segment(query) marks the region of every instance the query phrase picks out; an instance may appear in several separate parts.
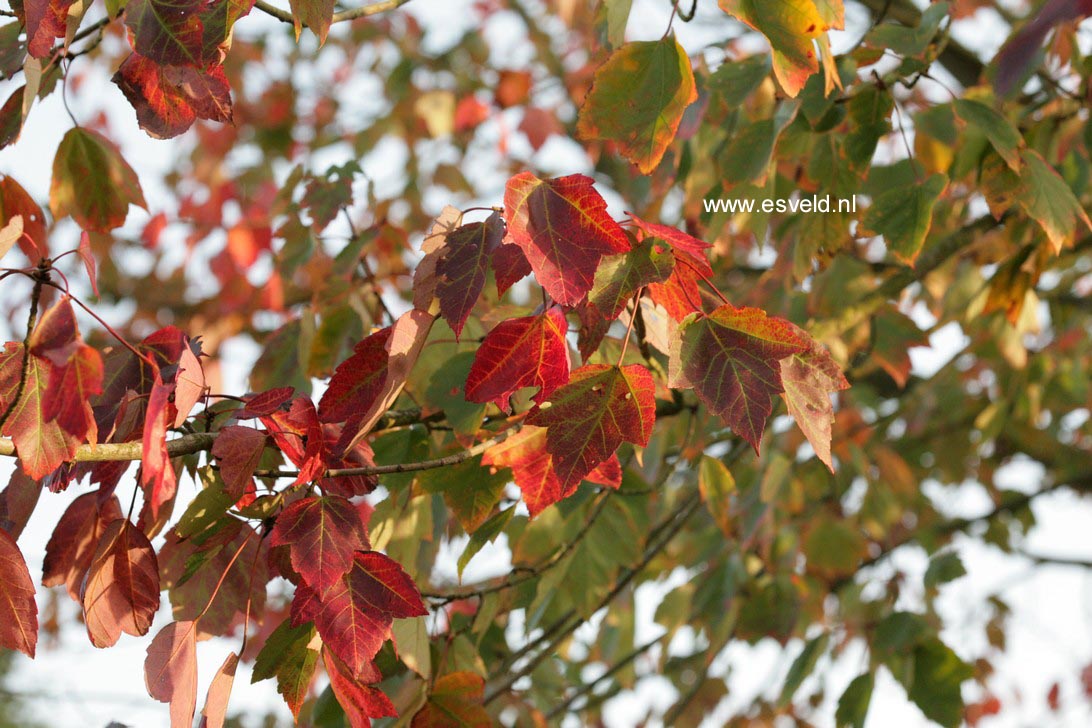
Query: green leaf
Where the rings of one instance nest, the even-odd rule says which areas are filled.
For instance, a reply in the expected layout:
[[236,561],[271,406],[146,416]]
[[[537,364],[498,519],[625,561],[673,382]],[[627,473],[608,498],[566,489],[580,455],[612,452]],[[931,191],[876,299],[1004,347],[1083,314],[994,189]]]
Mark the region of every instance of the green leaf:
[[725,182],[733,185],[744,183],[764,184],[771,165],[775,145],[781,133],[794,117],[798,107],[796,103],[781,105],[774,117],[760,120],[747,125],[733,137],[721,155],[719,160]]
[[822,516],[813,523],[805,538],[803,549],[806,556],[808,569],[828,578],[837,578],[850,575],[857,569],[866,552],[866,542],[858,529],[848,522],[828,517]]
[[426,492],[442,494],[447,505],[455,514],[464,530],[469,534],[474,533],[491,515],[494,508],[502,497],[505,487],[511,480],[507,472],[501,471],[491,473],[489,468],[481,465],[481,456],[454,466],[425,471],[420,474],[419,483]]
[[628,253],[604,258],[597,271],[588,299],[606,319],[613,320],[619,316],[634,295],[648,284],[662,282],[670,276],[675,260],[671,247],[661,240],[654,238],[646,238]]
[[726,61],[709,77],[706,86],[715,97],[720,98],[729,109],[734,109],[741,105],[751,93],[755,91],[771,71],[770,55],[758,54],[736,61]]
[[917,56],[923,53],[934,38],[941,23],[948,13],[948,3],[941,2],[929,6],[922,14],[919,24],[913,29],[897,23],[884,23],[873,28],[866,37],[866,41],[871,47],[888,49],[902,56]]
[[605,0],[607,24],[607,37],[609,45],[613,48],[617,48],[623,45],[625,41],[625,33],[631,11],[633,0]]
[[966,570],[958,554],[952,550],[934,556],[930,561],[924,576],[924,583],[927,589],[934,589],[942,584],[947,583],[966,575]]
[[468,376],[475,359],[476,351],[459,352],[446,360],[443,366],[439,367],[432,376],[425,394],[428,403],[443,410],[447,420],[457,435],[473,435],[481,426],[485,405],[480,403],[471,402],[466,399],[465,389]]
[[947,178],[941,174],[933,174],[924,182],[913,185],[910,189],[892,189],[879,196],[873,203],[863,221],[863,226],[873,233],[883,235],[891,252],[902,261],[912,263],[920,252],[932,224],[934,206],[947,185]]
[[1016,127],[997,111],[981,102],[969,99],[956,99],[953,104],[956,115],[965,122],[974,126],[984,133],[991,144],[1013,171],[1019,172],[1021,165],[1020,148],[1024,146],[1024,141]]
[[882,652],[895,653],[907,650],[928,637],[932,632],[932,628],[921,615],[908,612],[894,612],[882,620],[877,627],[873,640],[873,649]]
[[962,683],[973,678],[974,670],[938,639],[932,638],[914,648],[913,682],[907,689],[909,698],[919,707],[926,717],[947,728],[954,728],[962,723],[964,707],[961,691]]
[[736,488],[735,481],[731,473],[721,460],[703,454],[699,467],[699,489],[702,498],[714,521],[725,535],[730,537],[733,535],[730,497]]
[[720,7],[728,13],[763,34],[771,44],[774,72],[779,82],[790,97],[795,97],[804,86],[809,77],[820,69],[813,41],[834,26],[829,22],[832,18],[821,13],[813,0],[719,0]]
[[1086,229],[1092,230],[1092,222],[1070,188],[1058,173],[1035,150],[1027,149],[1020,154],[1025,166],[1020,179],[1020,189],[1017,200],[1028,215],[1037,221],[1046,234],[1056,254],[1060,253],[1063,246],[1074,239],[1079,221],[1084,223]]
[[658,40],[627,43],[611,55],[596,72],[592,88],[580,110],[577,126],[577,134],[584,140],[608,140],[617,144],[622,154],[637,166],[642,174],[649,174],[655,169],[674,138],[685,109],[697,99],[697,91],[689,58],[674,37]]
[[425,617],[418,617],[410,619],[399,619],[394,621],[392,627],[392,635],[399,657],[404,664],[423,678],[428,679],[431,675],[431,647]]
[[783,707],[789,704],[805,678],[814,670],[818,660],[825,651],[829,641],[830,633],[824,633],[808,641],[804,648],[791,665],[778,701],[778,705]]
[[310,621],[293,628],[290,619],[286,619],[269,636],[256,658],[252,674],[252,683],[276,677],[278,693],[282,695],[294,715],[298,716],[300,707],[305,699],[319,656],[319,651],[307,647],[315,637],[315,627]]
[[855,678],[847,687],[838,702],[835,715],[836,725],[840,728],[863,728],[866,719],[874,685],[874,675],[870,673],[864,673]]
[[69,214],[84,229],[97,232],[107,232],[124,224],[130,203],[146,209],[146,205],[136,173],[122,157],[116,146],[99,133],[78,127],[68,131],[62,139],[54,158],[50,196],[50,206],[56,220]]
[[460,578],[467,564],[487,543],[492,543],[508,524],[514,514],[515,510],[514,506],[495,514],[472,534],[468,543],[458,560],[457,564],[458,574]]

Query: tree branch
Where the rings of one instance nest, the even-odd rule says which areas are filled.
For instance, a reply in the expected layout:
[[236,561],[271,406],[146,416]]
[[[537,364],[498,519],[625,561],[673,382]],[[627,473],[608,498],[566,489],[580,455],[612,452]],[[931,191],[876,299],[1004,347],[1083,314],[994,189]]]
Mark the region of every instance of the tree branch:
[[[359,18],[367,17],[398,8],[408,3],[410,0],[379,0],[379,1],[358,7],[341,11],[333,14],[331,24],[349,21]],[[295,20],[291,12],[282,9],[270,4],[264,0],[256,0],[255,7],[265,13],[285,23],[294,24]]]

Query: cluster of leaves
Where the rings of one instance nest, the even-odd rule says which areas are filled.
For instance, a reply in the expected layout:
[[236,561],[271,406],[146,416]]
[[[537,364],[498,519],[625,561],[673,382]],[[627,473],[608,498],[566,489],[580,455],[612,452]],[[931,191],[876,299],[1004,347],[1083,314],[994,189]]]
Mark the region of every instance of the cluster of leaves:
[[[875,3],[876,21],[855,47],[835,57],[826,33],[846,25],[840,0],[721,1],[713,22],[759,32],[770,52],[729,56],[714,70],[694,60],[670,31],[656,41],[626,41],[629,1],[561,11],[572,50],[563,53],[522,2],[480,4],[482,23],[506,12],[524,24],[534,59],[528,70],[500,67],[476,28],[446,52],[426,51],[420,23],[394,12],[328,36],[331,24],[401,6],[399,1],[334,13],[334,2],[292,2],[290,13],[262,3],[131,0],[81,30],[86,4],[33,1],[16,6],[0,59],[3,78],[25,77],[0,112],[0,146],[15,141],[36,100],[79,73],[81,54],[110,65],[143,130],[158,138],[193,130],[192,154],[169,177],[180,204],[148,218],[138,240],[121,229],[131,206],[148,207],[139,180],[101,123],[69,130],[54,155],[48,217],[13,177],[0,178],[0,254],[30,262],[0,274],[30,287],[25,339],[5,344],[0,368],[0,449],[20,464],[0,497],[0,645],[34,655],[39,631],[34,582],[17,542],[43,491],[78,490],[48,541],[41,584],[67,588],[97,648],[150,632],[165,591],[174,617],[151,638],[145,665],[149,695],[169,704],[172,725],[190,725],[197,708],[198,641],[241,634],[212,681],[203,712],[208,725],[222,725],[238,662],[254,660],[253,680],[273,680],[293,715],[327,727],[399,716],[416,726],[489,725],[505,709],[532,723],[575,712],[594,722],[604,700],[657,673],[679,693],[663,722],[697,725],[727,691],[713,667],[725,646],[767,638],[804,644],[777,695],[761,697],[735,719],[810,718],[828,686],[802,699],[804,679],[857,643],[868,647],[867,669],[839,692],[837,722],[863,725],[878,670],[888,670],[927,717],[945,726],[997,711],[994,696],[965,707],[963,684],[990,680],[992,653],[971,664],[941,641],[936,594],[965,571],[949,540],[984,523],[986,541],[1011,552],[1033,523],[1031,499],[1064,486],[1087,492],[1088,417],[1086,299],[1091,137],[1081,97],[1047,75],[1036,56],[1049,53],[1087,88],[1089,74],[1073,35],[1087,4],[1050,2],[999,52],[995,72],[950,38],[951,25],[986,3]],[[292,50],[283,77],[264,65],[269,49],[234,26],[256,8],[317,35],[340,80],[372,75],[386,102],[368,116],[336,92],[307,96],[313,51]],[[735,213],[702,204],[705,199],[772,200],[795,193],[865,198],[860,211]],[[432,584],[445,545],[459,548],[458,573],[503,533],[513,571],[468,585]],[[70,287],[62,245],[68,217],[82,232],[75,253],[100,304],[136,303],[131,321],[111,327]],[[912,370],[908,350],[928,343],[922,317],[966,332],[965,350],[928,377]],[[917,486],[928,478],[946,486],[979,481],[995,507],[977,519],[949,517]],[[216,394],[224,341],[243,335],[261,344],[246,394]],[[662,636],[637,645],[638,585],[664,583],[681,565],[691,579],[668,592],[654,615]],[[406,173],[385,187],[358,185],[369,153],[391,138],[403,143]],[[538,150],[565,134],[583,141],[599,179],[552,168]],[[1040,462],[1052,477],[1031,494],[1006,491],[997,472],[1019,455]],[[923,579],[882,571],[888,555],[916,542],[932,557]],[[504,192],[468,173],[494,131]],[[1003,652],[1007,604],[993,599],[985,632],[994,653]],[[688,626],[687,648],[637,668]],[[312,158],[349,146],[350,158],[319,173]],[[144,277],[122,262],[134,250],[156,262]],[[424,189],[464,201],[435,215]],[[168,250],[179,245],[202,265],[173,268]],[[609,215],[604,185],[636,212]],[[117,496],[131,461],[139,461],[136,490]],[[561,104],[539,91],[554,79],[564,92]],[[123,25],[128,38],[96,44]],[[187,503],[181,478],[199,486]],[[948,92],[947,71],[967,90]],[[260,66],[268,81],[246,84]]]

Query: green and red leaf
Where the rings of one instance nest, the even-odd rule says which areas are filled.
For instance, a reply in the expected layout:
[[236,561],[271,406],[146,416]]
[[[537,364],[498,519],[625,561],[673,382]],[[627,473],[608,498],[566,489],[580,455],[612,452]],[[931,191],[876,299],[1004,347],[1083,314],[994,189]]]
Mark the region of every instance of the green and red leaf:
[[50,194],[50,207],[56,219],[69,215],[84,229],[97,232],[107,232],[124,224],[130,203],[146,209],[146,205],[137,175],[123,158],[115,145],[97,132],[76,126],[64,135],[54,158]]
[[692,314],[681,323],[673,340],[668,384],[673,387],[692,387],[700,400],[757,451],[766,422],[772,411],[773,397],[783,391],[780,361],[788,356],[808,351],[809,343],[790,322],[774,317],[768,317],[763,310],[752,308],[737,308],[725,303],[710,315]]
[[592,88],[580,110],[577,126],[577,135],[586,140],[605,140],[614,142],[624,156],[634,163],[642,174],[651,174],[659,164],[666,150],[674,139],[685,110],[698,96],[690,61],[685,51],[673,37],[665,37],[657,41],[639,41],[628,43],[616,50],[596,72]]
[[635,364],[626,366],[588,365],[574,371],[569,383],[553,392],[548,401],[539,405],[527,418],[527,423],[547,428],[546,450],[553,456],[553,467],[563,489],[571,488],[612,456],[623,441],[642,446],[647,445],[655,420],[655,386],[650,372],[643,365]]
[[483,706],[485,683],[484,678],[474,673],[465,671],[451,673],[438,678],[432,686],[426,703],[413,717],[410,728],[447,728],[457,726],[461,728],[488,728],[493,724],[493,720]]
[[826,349],[813,340],[808,350],[788,356],[780,361],[780,372],[784,391],[782,395],[785,401],[789,412],[805,435],[820,460],[833,472],[831,453],[832,426],[834,419],[833,406],[830,397],[832,393],[849,388],[849,384],[840,368]]

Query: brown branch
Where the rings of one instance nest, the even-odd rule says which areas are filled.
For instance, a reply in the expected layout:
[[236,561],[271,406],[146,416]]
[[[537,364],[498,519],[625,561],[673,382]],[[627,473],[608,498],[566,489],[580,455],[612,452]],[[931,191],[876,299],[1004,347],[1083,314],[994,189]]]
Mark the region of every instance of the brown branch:
[[[334,13],[331,19],[331,24],[349,21],[359,18],[372,16],[380,13],[396,9],[408,3],[410,0],[378,0],[380,1]],[[274,18],[286,23],[295,24],[295,20],[291,12],[282,9],[270,4],[264,0],[256,0],[255,7]]]

